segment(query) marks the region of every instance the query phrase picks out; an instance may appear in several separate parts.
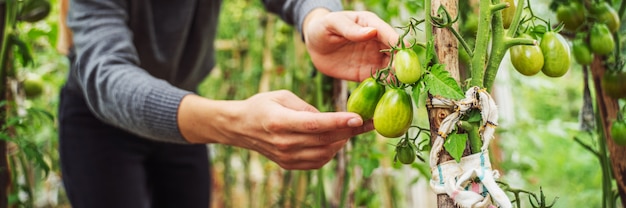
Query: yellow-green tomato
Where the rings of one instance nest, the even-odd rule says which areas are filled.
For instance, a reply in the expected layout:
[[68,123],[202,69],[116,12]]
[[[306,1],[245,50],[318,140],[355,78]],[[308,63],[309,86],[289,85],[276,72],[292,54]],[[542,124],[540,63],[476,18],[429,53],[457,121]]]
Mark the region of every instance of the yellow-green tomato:
[[405,49],[400,49],[395,55],[393,64],[395,68],[395,74],[399,81],[406,84],[410,84],[414,83],[419,80],[422,74],[422,67],[420,63],[418,56],[412,49],[409,48]]
[[570,66],[570,49],[568,44],[564,38],[559,34],[553,31],[547,31],[543,36],[540,45],[540,47],[544,57],[544,64],[542,70],[544,74],[550,77],[561,77],[569,70]]
[[620,20],[619,15],[615,9],[607,2],[602,2],[597,4],[593,7],[591,11],[594,16],[599,23],[603,23],[606,24],[612,33],[617,32],[620,26]]
[[573,40],[572,47],[572,53],[573,51],[575,61],[581,65],[589,65],[592,63],[593,59],[593,55],[588,45],[584,40],[582,37],[577,37],[577,38]]
[[413,110],[412,101],[410,95],[403,89],[396,88],[396,89],[387,90],[381,98],[375,110],[373,118],[374,127],[378,133],[385,137],[392,138],[398,137],[404,135],[411,125],[413,117]]
[[[541,71],[544,64],[544,58],[541,49],[538,45],[517,45],[513,46],[509,49],[511,62],[515,69],[520,73],[527,76],[531,76],[536,74]],[[524,38],[530,38],[530,35],[525,35]]]
[[593,53],[600,55],[607,55],[614,51],[615,45],[615,40],[608,27],[606,24],[597,23],[592,26],[590,33],[590,48]]
[[377,104],[385,91],[385,86],[383,85],[373,78],[370,77],[362,81],[353,92],[352,92],[347,101],[347,111],[356,113],[360,115],[363,120],[368,120],[372,118],[374,114]]

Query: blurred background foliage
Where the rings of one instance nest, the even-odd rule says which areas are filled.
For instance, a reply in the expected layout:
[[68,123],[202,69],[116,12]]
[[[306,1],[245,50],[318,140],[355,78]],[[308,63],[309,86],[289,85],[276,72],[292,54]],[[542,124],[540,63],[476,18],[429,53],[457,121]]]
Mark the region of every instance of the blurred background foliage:
[[[429,171],[427,163],[418,162],[410,166],[393,163],[395,139],[385,139],[372,132],[354,138],[336,160],[317,171],[286,171],[256,153],[242,149],[219,145],[210,145],[214,180],[212,207],[319,207],[329,205],[340,207],[434,207],[436,202],[427,185]],[[494,164],[502,173],[503,179],[513,187],[536,192],[542,187],[548,199],[559,197],[555,207],[601,207],[601,177],[600,164],[595,157],[572,140],[576,136],[593,144],[593,139],[579,131],[579,112],[582,105],[582,88],[583,78],[580,66],[573,64],[568,74],[558,80],[542,75],[527,77],[515,72],[505,57],[493,94],[499,103],[501,118],[498,135],[492,151]],[[259,0],[229,0],[223,2],[217,43],[217,65],[197,90],[199,94],[212,99],[245,99],[261,91],[288,89],[324,111],[334,110],[327,93],[332,87],[332,82],[316,73],[306,54],[300,34],[276,16],[265,11]],[[19,23],[19,34],[30,46],[35,64],[17,66],[18,78],[37,74],[45,81],[42,96],[22,100],[18,105],[23,112],[16,118],[18,125],[14,140],[19,142],[12,143],[9,153],[12,158],[20,158],[27,148],[19,148],[19,144],[29,144],[50,169],[47,176],[40,163],[22,158],[18,170],[12,170],[16,184],[11,193],[11,203],[17,207],[69,207],[60,182],[62,177],[58,163],[56,118],[59,92],[68,71],[68,60],[55,50],[59,22],[57,0],[52,0],[53,10],[46,20],[35,23]],[[412,17],[422,18],[423,0],[345,0],[345,8],[372,11],[394,26],[402,26]],[[554,15],[546,9],[550,1],[533,0],[533,9],[556,22]],[[419,126],[427,126],[425,109],[417,105],[419,112],[417,121]],[[474,13],[468,13],[461,21],[468,21]],[[352,88],[357,83],[348,83]]]

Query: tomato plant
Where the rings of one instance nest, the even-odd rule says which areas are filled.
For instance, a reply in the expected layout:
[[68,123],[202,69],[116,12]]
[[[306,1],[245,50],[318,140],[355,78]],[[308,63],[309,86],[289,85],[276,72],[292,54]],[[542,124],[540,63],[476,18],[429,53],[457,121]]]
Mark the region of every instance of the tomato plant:
[[389,138],[399,137],[406,133],[410,126],[413,118],[413,109],[411,97],[404,89],[396,88],[387,91],[384,93],[376,107],[373,117],[374,127],[379,134]]
[[395,74],[400,82],[407,84],[411,84],[419,80],[422,74],[422,67],[420,63],[418,55],[410,48],[399,49],[395,55],[393,64],[395,68]]
[[363,120],[368,120],[372,118],[377,104],[385,91],[385,86],[380,83],[374,78],[370,77],[362,81],[356,89],[352,93],[349,97],[347,101],[347,111],[356,113],[360,115]]
[[[520,73],[524,75],[529,76],[534,75],[541,71],[544,64],[544,57],[540,47],[537,45],[518,45],[512,46],[509,50],[510,54],[511,62],[515,69]],[[531,36],[525,34],[521,37],[531,38]]]
[[559,34],[554,31],[547,31],[543,36],[540,45],[540,47],[544,57],[544,64],[542,70],[544,74],[550,77],[558,77],[562,76],[569,70],[570,62],[570,51],[569,46],[565,39]]
[[597,23],[592,26],[590,33],[590,47],[592,52],[599,55],[608,55],[614,50],[615,46],[615,41],[607,25],[602,23]]

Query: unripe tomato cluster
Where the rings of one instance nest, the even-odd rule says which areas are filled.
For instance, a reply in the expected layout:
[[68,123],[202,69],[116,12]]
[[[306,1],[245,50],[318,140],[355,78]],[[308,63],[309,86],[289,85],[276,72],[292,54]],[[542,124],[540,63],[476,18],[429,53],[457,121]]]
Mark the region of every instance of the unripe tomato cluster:
[[[512,65],[520,73],[527,76],[531,76],[539,73],[540,71],[547,76],[552,77],[560,77],[567,73],[570,67],[570,48],[566,40],[558,33],[554,31],[548,31],[543,34],[539,45],[520,45],[512,46],[509,50]],[[522,33],[521,38],[528,38],[532,39],[532,36]]]
[[573,51],[576,62],[582,65],[589,65],[592,54],[603,56],[608,55],[614,51],[615,47],[615,41],[613,35],[619,28],[621,23],[618,13],[609,3],[604,1],[595,3],[588,8],[583,5],[579,2],[573,2],[566,4],[560,5],[557,10],[557,19],[564,24],[565,29],[578,34],[573,43]]
[[[375,130],[381,135],[390,138],[400,137],[408,131],[413,120],[413,107],[411,95],[405,91],[404,86],[412,84],[418,81],[422,75],[422,67],[419,61],[418,55],[410,48],[397,49],[392,62],[395,69],[389,73],[395,75],[390,78],[372,77],[363,80],[351,94],[347,102],[347,110],[358,114],[365,120],[373,119]],[[396,79],[403,84],[397,85],[387,83],[389,80],[396,81]]]

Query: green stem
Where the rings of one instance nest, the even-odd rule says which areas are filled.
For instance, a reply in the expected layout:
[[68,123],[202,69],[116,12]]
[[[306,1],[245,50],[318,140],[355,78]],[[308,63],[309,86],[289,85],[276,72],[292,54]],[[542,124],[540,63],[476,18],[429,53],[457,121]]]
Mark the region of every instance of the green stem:
[[[620,71],[620,61],[622,53],[621,48],[621,41],[620,36],[621,36],[619,32],[615,32],[613,35],[615,41],[615,65],[614,67],[615,71]],[[626,1],[626,0],[624,1],[625,3]]]
[[326,203],[326,198],[325,194],[324,181],[323,169],[318,169],[317,171],[316,169],[318,181],[317,188],[317,197],[318,207],[328,207]]
[[626,12],[626,1],[621,1],[621,2],[618,12],[619,19],[621,20],[624,16]]
[[346,201],[349,189],[350,189],[349,185],[350,185],[351,168],[347,167],[345,169],[345,173],[344,180],[342,186],[341,196],[340,201],[339,207],[346,207]]
[[534,45],[538,44],[536,40],[529,38],[515,38],[505,37],[505,46],[507,49],[513,46],[518,45]]
[[479,5],[479,19],[474,54],[471,61],[471,79],[470,86],[474,86],[483,87],[483,81],[485,66],[487,58],[488,48],[489,43],[491,22],[492,20],[491,4],[490,0],[480,0]]
[[587,144],[581,141],[578,137],[574,137],[574,141],[590,152],[600,160],[603,159],[600,157],[602,157],[600,153],[596,150]]
[[492,23],[492,39],[491,54],[487,66],[484,79],[484,85],[489,91],[494,82],[501,62],[507,50],[506,46],[505,35],[504,31],[502,13],[497,11],[493,16]]
[[465,121],[459,121],[459,126],[466,131],[467,131],[469,140],[470,140],[470,147],[472,154],[478,153],[481,152],[482,142],[479,132],[479,127],[478,129],[479,124]]
[[429,41],[432,39],[433,35],[432,33],[433,33],[432,27],[433,27],[432,23],[431,12],[432,12],[431,5],[432,4],[431,0],[424,0],[425,14],[426,21],[425,22],[425,28],[426,40]]
[[[4,28],[3,28],[0,52],[0,76],[4,81],[7,75],[7,71],[6,66],[7,68],[8,55],[9,51],[8,47],[10,44],[8,40],[10,35],[12,33],[14,26],[16,15],[17,5],[14,0],[6,0],[5,21]],[[0,87],[0,92],[4,93],[6,84],[1,82]]]
[[453,34],[457,39],[462,46],[463,48],[467,53],[469,57],[473,57],[473,52],[470,47],[468,43],[465,40],[458,32],[458,31],[451,26],[447,27]]
[[507,3],[496,3],[498,4],[493,4],[491,7],[491,9],[492,13],[496,13],[504,9],[508,8],[507,5]]
[[[614,206],[612,200],[610,200],[612,186],[612,182],[610,170],[610,162],[609,158],[607,154],[607,147],[606,136],[603,128],[598,128],[598,135],[599,153],[600,157],[599,158],[602,170],[602,190],[603,208],[607,208],[608,207],[613,208]],[[596,120],[599,126],[603,126],[602,123],[602,118],[598,117]]]

